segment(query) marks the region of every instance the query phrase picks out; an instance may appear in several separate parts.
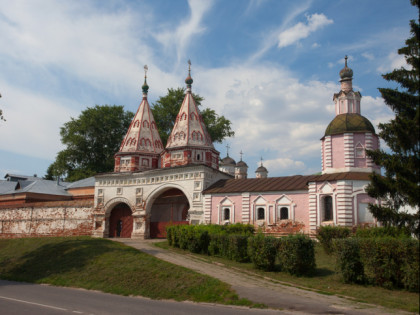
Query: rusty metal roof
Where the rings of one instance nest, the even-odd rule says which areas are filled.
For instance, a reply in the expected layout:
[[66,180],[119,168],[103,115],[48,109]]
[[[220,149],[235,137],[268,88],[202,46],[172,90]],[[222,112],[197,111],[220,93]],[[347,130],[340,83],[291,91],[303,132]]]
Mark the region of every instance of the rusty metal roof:
[[344,172],[346,173],[341,173],[317,175],[299,175],[283,177],[263,178],[241,179],[228,179],[220,180],[203,191],[203,194],[228,193],[253,192],[262,192],[289,191],[308,190],[308,182],[336,181],[337,180],[369,180],[370,173],[354,172]]

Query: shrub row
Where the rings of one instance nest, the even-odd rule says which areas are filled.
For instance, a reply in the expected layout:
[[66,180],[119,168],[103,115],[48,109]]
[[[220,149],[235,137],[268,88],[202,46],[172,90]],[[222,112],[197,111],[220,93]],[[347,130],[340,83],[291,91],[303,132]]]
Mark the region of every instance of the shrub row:
[[325,253],[329,255],[333,252],[333,239],[342,239],[354,236],[361,238],[367,238],[390,237],[402,239],[407,239],[411,237],[408,229],[396,227],[378,227],[358,228],[351,230],[350,228],[337,226],[321,226],[317,231],[316,237],[324,249]]
[[191,226],[183,225],[167,227],[167,237],[169,245],[190,251],[196,253],[200,253],[223,257],[232,260],[240,262],[247,262],[252,261],[255,267],[262,270],[271,271],[275,269],[284,271],[294,275],[302,275],[311,274],[315,269],[315,264],[314,243],[309,237],[302,235],[295,235],[279,239],[272,237],[266,237],[261,234],[253,235],[254,229],[249,225],[236,224],[231,226],[208,225],[199,225]]
[[348,283],[368,283],[388,288],[404,288],[410,291],[419,291],[419,241],[414,239],[385,237],[377,238],[359,238],[337,239],[333,241],[338,268],[341,272],[344,281]]

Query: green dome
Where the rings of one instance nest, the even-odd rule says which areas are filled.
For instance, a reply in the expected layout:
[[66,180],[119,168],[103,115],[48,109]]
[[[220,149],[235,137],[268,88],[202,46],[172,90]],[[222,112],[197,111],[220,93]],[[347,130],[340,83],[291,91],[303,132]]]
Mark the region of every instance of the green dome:
[[358,114],[346,113],[348,114],[341,114],[336,116],[331,122],[328,126],[325,132],[325,136],[344,133],[353,132],[371,132],[375,135],[375,130],[373,126],[370,121],[366,118]]

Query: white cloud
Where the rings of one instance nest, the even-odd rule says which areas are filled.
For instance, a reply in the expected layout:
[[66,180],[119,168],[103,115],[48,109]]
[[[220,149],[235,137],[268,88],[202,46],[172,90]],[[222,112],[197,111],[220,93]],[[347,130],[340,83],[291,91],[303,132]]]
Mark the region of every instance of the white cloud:
[[5,83],[0,81],[3,95],[2,101],[2,105],[7,121],[0,124],[0,149],[25,155],[29,154],[36,157],[48,159],[53,159],[56,153],[62,146],[60,142],[60,127],[72,117],[78,117],[78,112],[74,110],[75,104],[68,100],[64,99],[53,99],[32,93],[33,92],[14,88]]
[[400,55],[394,52],[392,52],[387,56],[387,60],[381,65],[377,68],[378,72],[380,73],[384,73],[389,72],[395,69],[398,69],[402,67],[403,67],[410,70],[411,66],[407,64],[403,55]]
[[293,44],[304,38],[308,37],[310,33],[312,33],[321,28],[325,26],[333,23],[333,20],[328,19],[324,14],[319,14],[315,13],[314,15],[306,16],[307,20],[306,24],[300,22],[296,24],[290,28],[283,31],[279,34],[278,39],[279,40],[278,45],[279,49]]
[[365,52],[361,54],[363,57],[370,61],[373,61],[375,58],[373,54],[366,52]]
[[270,176],[270,173],[284,173],[285,171],[290,172],[290,171],[299,172],[303,171],[305,169],[305,165],[302,161],[294,160],[287,158],[276,158],[278,159],[266,160],[262,163],[267,169]]
[[192,37],[196,36],[204,32],[207,29],[202,24],[202,20],[207,12],[211,9],[213,2],[211,1],[190,0],[188,1],[191,12],[189,19],[183,22],[174,30],[168,30],[156,35],[156,39],[168,50],[174,49],[176,52],[177,60],[177,64],[181,63],[181,59],[186,57],[185,52],[192,41]]

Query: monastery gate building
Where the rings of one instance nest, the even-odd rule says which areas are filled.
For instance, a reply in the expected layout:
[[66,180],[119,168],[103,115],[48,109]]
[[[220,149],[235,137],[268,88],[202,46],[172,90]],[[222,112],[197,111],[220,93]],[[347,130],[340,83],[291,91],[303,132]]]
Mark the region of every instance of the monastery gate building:
[[[269,178],[267,169],[262,165],[256,170],[256,178],[247,178],[248,165],[241,159],[237,164],[231,157],[219,158],[219,153],[214,147],[192,95],[191,89],[193,81],[189,73],[186,81],[186,94],[165,148],[162,143],[147,99],[148,87],[145,76],[142,101],[115,156],[114,172],[96,175],[89,198],[93,199],[93,204],[85,213],[83,224],[90,227],[86,233],[97,237],[153,238],[165,236],[165,226],[169,224],[219,224],[248,223],[263,227],[269,233],[283,234],[299,232],[313,234],[320,225],[335,225],[350,226],[375,223],[367,208],[368,204],[378,202],[366,195],[365,188],[369,181],[369,173],[381,171],[366,155],[365,150],[379,148],[379,141],[371,122],[361,115],[361,93],[353,91],[352,84],[353,71],[347,67],[347,57],[345,66],[340,72],[341,90],[333,96],[336,115],[327,128],[321,139],[322,163],[322,173],[318,175],[277,177]],[[16,206],[11,207],[7,200],[16,191],[3,189],[0,181],[0,235],[36,235],[36,232],[19,232],[19,226],[13,224],[13,211],[17,211]],[[43,212],[46,217],[50,215],[47,210]]]

